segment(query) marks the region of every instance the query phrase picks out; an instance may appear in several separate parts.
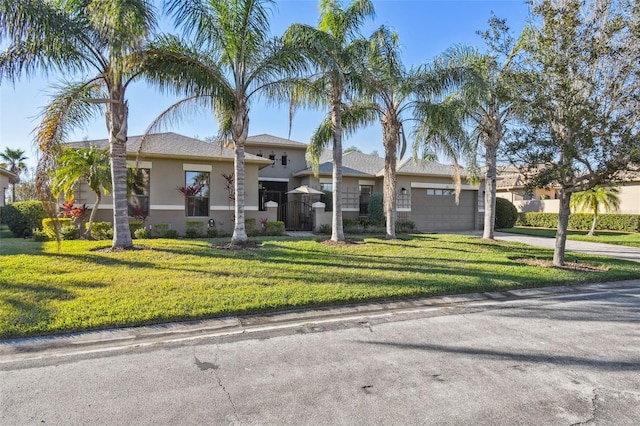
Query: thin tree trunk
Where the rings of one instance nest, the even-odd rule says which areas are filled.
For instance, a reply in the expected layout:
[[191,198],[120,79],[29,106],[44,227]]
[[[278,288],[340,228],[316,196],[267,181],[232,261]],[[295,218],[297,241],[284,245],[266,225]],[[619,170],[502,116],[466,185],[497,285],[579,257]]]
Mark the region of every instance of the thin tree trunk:
[[496,190],[497,170],[496,166],[497,160],[497,143],[490,143],[486,145],[486,164],[487,168],[485,178],[485,209],[484,220],[483,239],[494,239],[495,219]]
[[558,266],[563,266],[565,262],[565,251],[567,232],[570,210],[570,204],[571,194],[569,193],[563,187],[560,191],[559,215],[558,226],[556,236],[553,260],[553,265]]
[[124,89],[111,92],[111,98],[114,102],[107,103],[107,111],[106,116],[109,129],[110,159],[111,166],[113,205],[113,235],[112,248],[131,248],[133,244],[130,231],[128,216],[127,183],[127,173],[126,154],[128,107],[124,99]]
[[234,151],[235,155],[234,160],[234,180],[235,198],[234,205],[235,221],[231,244],[236,245],[246,244],[248,240],[245,227],[245,145],[248,132],[249,120],[246,108],[241,104],[233,118],[232,129],[235,148]]
[[341,111],[341,89],[338,85],[334,85],[332,94],[331,117],[333,128],[333,168],[332,179],[333,189],[332,200],[333,204],[332,221],[332,233],[331,240],[336,242],[345,240],[343,229],[342,206],[342,134]]
[[595,213],[593,219],[591,228],[589,232],[588,233],[589,236],[594,236],[595,234],[596,225],[598,217]]
[[399,132],[399,126],[396,127],[388,123],[383,123],[383,132],[385,155],[384,178],[383,184],[384,186],[383,196],[386,224],[386,239],[396,239],[396,230],[395,226],[396,218],[396,206],[397,202],[396,197],[396,173],[397,151]]
[[101,192],[97,190],[96,195],[97,197],[90,215],[88,224],[84,235],[86,237],[90,236],[90,232],[92,227],[95,215],[98,207],[101,201]]

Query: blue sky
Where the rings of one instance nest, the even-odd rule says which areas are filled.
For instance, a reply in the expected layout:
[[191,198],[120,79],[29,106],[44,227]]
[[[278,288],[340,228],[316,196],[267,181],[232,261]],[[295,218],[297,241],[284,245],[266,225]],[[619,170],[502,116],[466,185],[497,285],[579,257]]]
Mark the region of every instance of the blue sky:
[[[475,31],[486,29],[492,12],[501,18],[506,18],[508,24],[516,35],[520,32],[528,17],[529,9],[524,0],[485,1],[479,0],[453,1],[445,0],[374,0],[376,15],[374,21],[363,29],[363,35],[367,36],[379,25],[388,25],[398,32],[403,49],[404,61],[407,66],[424,64],[454,44],[474,45],[483,48],[483,42]],[[35,166],[38,151],[33,146],[33,130],[38,122],[37,117],[42,107],[47,104],[51,90],[51,85],[59,81],[61,76],[56,74],[48,74],[22,80],[14,85],[4,81],[0,87],[0,150],[10,147],[23,149],[29,158],[28,165]],[[128,90],[128,98],[130,106],[129,135],[141,135],[153,119],[176,99],[159,93],[142,82],[131,84]],[[273,35],[280,35],[291,23],[298,22],[315,25],[318,19],[317,0],[279,0],[273,14],[272,31]],[[266,106],[255,103],[251,106],[249,135],[266,133],[287,138],[289,130],[288,110],[286,106]],[[201,138],[217,135],[217,127],[210,112],[203,111],[166,130]],[[291,131],[291,139],[306,143],[324,115],[325,111],[300,111],[295,116]],[[373,125],[343,142],[345,147],[354,145],[367,153],[374,151],[383,152],[379,125]],[[72,140],[105,138],[107,134],[104,119],[100,118],[84,128],[77,129],[72,136]],[[163,29],[167,30],[171,27],[163,25]]]

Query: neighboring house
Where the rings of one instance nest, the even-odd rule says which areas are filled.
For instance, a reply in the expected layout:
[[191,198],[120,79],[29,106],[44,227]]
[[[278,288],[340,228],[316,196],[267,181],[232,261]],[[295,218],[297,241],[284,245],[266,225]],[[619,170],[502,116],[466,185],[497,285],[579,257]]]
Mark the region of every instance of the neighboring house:
[[[559,187],[526,189],[526,177],[518,171],[516,167],[507,167],[499,168],[498,172],[497,189],[497,196],[504,198],[512,202],[519,212],[535,212],[558,213],[559,209]],[[618,213],[623,214],[640,214],[640,172],[629,172],[622,175],[622,183],[619,184],[620,192],[619,196],[620,200],[620,208]]]
[[[132,215],[141,209],[148,212],[148,223],[168,223],[182,235],[187,220],[214,220],[217,228],[230,232],[233,227],[233,200],[229,195],[223,175],[233,173],[233,150],[173,133],[149,135],[138,168],[138,177],[130,198],[130,211]],[[314,175],[305,158],[307,144],[269,135],[263,134],[248,137],[246,144],[246,217],[258,219],[283,220],[288,230],[315,230],[323,223],[330,224],[330,213],[319,219],[314,213],[313,204],[324,199],[324,195],[299,193],[295,189],[304,185],[316,190],[331,192],[331,152],[326,151],[321,158],[318,177]],[[484,197],[478,196],[480,187],[469,184],[464,177],[459,205],[455,203],[452,167],[435,163],[405,159],[400,161],[397,168],[398,208],[398,219],[415,221],[418,231],[428,232],[450,230],[472,230],[481,228]],[[343,218],[356,219],[367,214],[369,198],[373,192],[382,192],[384,158],[351,151],[343,156]],[[127,144],[129,164],[135,167],[141,136],[129,137]],[[103,197],[97,220],[111,221],[111,197]],[[205,185],[198,195],[187,199],[175,188],[193,184]],[[91,204],[95,197],[82,184],[76,194],[76,203]],[[67,145],[78,148],[90,146],[108,147],[108,140],[73,142]]]
[[5,206],[6,200],[10,193],[10,187],[12,182],[19,177],[16,174],[10,171],[0,167],[0,206]]
[[559,199],[558,188],[554,187],[548,188],[538,188],[530,189],[526,188],[526,176],[521,173],[517,167],[511,166],[506,167],[498,167],[498,173],[496,187],[496,196],[506,199],[513,203],[516,208],[519,212],[535,212],[558,213],[559,209]]

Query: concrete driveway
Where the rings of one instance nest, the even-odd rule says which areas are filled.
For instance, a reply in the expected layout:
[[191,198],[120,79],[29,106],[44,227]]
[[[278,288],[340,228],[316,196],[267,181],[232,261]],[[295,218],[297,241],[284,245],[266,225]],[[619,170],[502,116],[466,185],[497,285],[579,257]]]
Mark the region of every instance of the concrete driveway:
[[[566,240],[566,252],[582,253],[612,257],[625,260],[640,262],[640,248],[631,247],[616,245],[570,240]],[[498,240],[514,242],[519,242],[530,245],[535,246],[553,249],[555,245],[555,238],[549,238],[497,232],[495,235]]]

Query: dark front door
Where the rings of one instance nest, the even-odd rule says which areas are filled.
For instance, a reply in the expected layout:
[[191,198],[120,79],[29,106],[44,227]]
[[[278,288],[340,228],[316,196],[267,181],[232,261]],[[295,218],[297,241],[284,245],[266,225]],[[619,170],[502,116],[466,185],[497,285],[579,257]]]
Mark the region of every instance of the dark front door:
[[[260,181],[259,202],[261,212],[265,210],[264,204],[269,201],[274,201],[278,203],[278,206],[282,206],[287,202],[287,193],[288,182]],[[285,216],[281,214],[281,209],[279,207],[277,220],[285,222]]]
[[312,231],[312,209],[311,205],[305,202],[293,200],[279,206],[279,218],[282,214],[284,218],[285,226],[287,230],[302,231]]

